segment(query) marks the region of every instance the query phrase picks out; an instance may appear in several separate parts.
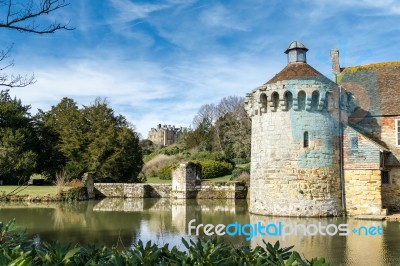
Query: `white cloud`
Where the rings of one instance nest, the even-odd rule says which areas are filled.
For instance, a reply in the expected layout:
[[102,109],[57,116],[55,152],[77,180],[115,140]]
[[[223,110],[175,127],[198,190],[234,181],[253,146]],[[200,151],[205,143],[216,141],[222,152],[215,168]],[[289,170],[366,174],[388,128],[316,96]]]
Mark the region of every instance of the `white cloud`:
[[240,30],[242,31],[247,29],[243,22],[237,19],[232,11],[227,8],[221,5],[214,5],[216,6],[211,6],[205,9],[199,16],[201,22],[208,26],[215,27],[217,30],[223,28],[235,30]]
[[[31,104],[33,113],[38,108],[46,110],[59,102],[62,97],[71,97],[80,105],[88,105],[97,97],[107,98],[114,110],[124,115],[135,125],[143,137],[147,137],[147,131],[158,124],[173,124],[177,126],[189,126],[199,107],[207,103],[217,103],[221,98],[231,95],[243,96],[272,76],[267,74],[267,66],[257,59],[249,58],[228,57],[216,55],[210,55],[207,57],[188,62],[175,62],[167,67],[161,66],[160,63],[147,61],[127,61],[123,62],[106,59],[77,59],[67,61],[64,65],[60,65],[55,61],[41,62],[45,66],[34,72],[39,82],[29,87],[12,89],[12,93],[21,98],[24,104]],[[16,69],[14,73],[31,73],[33,69]],[[31,68],[37,68],[34,63]]]

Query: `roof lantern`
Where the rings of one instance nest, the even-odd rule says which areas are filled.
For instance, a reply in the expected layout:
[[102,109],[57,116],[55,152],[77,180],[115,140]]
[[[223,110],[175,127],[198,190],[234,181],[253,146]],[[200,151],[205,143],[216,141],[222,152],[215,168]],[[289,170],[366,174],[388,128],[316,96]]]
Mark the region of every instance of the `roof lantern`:
[[306,53],[308,50],[301,42],[297,41],[293,41],[286,50],[285,53],[287,54],[288,58],[288,63],[302,62],[304,63],[308,62],[306,60]]

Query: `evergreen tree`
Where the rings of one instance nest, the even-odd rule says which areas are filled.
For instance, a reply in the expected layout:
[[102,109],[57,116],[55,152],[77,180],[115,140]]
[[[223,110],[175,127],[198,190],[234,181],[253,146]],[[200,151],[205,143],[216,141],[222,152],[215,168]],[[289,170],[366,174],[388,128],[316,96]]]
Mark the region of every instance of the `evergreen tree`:
[[2,90],[0,93],[0,180],[3,180],[7,184],[21,184],[26,181],[35,169],[37,155],[35,151],[35,147],[36,139],[32,119],[29,113],[30,106],[26,106],[22,105],[21,101],[10,97],[8,90]]

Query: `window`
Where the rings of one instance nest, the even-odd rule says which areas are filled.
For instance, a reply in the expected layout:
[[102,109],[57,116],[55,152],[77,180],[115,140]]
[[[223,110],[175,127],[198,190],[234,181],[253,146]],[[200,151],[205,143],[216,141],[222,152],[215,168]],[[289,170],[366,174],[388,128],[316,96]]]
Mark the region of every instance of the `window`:
[[298,94],[297,98],[298,102],[298,110],[303,110],[305,109],[306,101],[306,95],[304,91],[300,91]]
[[293,96],[291,92],[289,91],[288,90],[285,94],[285,101],[286,111],[288,111],[292,108],[293,102]]
[[396,142],[397,146],[400,146],[400,119],[398,120],[396,120]]
[[261,110],[264,112],[268,112],[267,111],[268,100],[266,94],[262,93],[260,97],[260,99],[261,107],[265,109]]
[[351,140],[351,148],[354,149],[358,149],[358,137],[352,137]]
[[276,92],[275,91],[272,95],[273,109],[273,111],[277,111],[279,107],[279,94]]
[[309,147],[309,136],[308,131],[306,131],[304,132],[303,147],[305,148]]
[[389,180],[390,181],[389,171],[381,171],[381,184],[390,184]]
[[314,91],[312,94],[311,101],[311,109],[312,111],[316,111],[318,110],[319,100],[319,93],[318,91]]

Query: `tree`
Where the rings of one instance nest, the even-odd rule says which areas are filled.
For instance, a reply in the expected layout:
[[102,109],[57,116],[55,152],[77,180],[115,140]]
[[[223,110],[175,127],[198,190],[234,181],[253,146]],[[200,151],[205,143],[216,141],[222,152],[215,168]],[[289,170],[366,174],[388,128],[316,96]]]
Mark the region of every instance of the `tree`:
[[105,100],[97,98],[94,103],[90,106],[83,108],[82,113],[85,120],[85,124],[88,125],[88,130],[85,135],[88,145],[84,157],[86,163],[89,171],[93,172],[95,177],[99,180],[118,181],[137,181],[137,177],[143,165],[141,149],[139,143],[139,137],[132,127],[124,117],[120,115],[115,115],[113,109],[110,108]]
[[232,158],[243,158],[250,159],[251,132],[251,121],[247,113],[244,108],[244,97],[230,96],[222,99],[216,108],[219,116],[214,126],[215,130],[215,141],[220,150]]
[[[63,163],[58,165],[58,170],[64,169],[70,178],[80,178],[84,172],[89,171],[93,173],[96,181],[110,181],[117,182],[128,181],[133,182],[138,181],[137,177],[143,165],[141,149],[139,143],[139,137],[132,127],[123,116],[115,114],[106,101],[99,98],[91,105],[79,109],[75,102],[71,99],[67,98],[63,98],[59,104],[52,107],[47,113],[41,112],[39,118],[42,131],[51,136],[52,143],[41,145],[44,147],[55,147],[53,151],[47,151],[47,154],[54,156],[58,163]],[[52,158],[42,158],[44,162],[51,162],[46,165],[56,165]]]
[[88,127],[85,123],[82,114],[74,100],[66,97],[64,97],[58,105],[52,107],[48,112],[39,111],[37,116],[38,134],[40,141],[40,160],[39,165],[42,170],[46,169],[52,175],[64,168],[71,176],[78,177],[88,169],[83,161],[83,155],[86,149],[87,144],[85,138]]
[[12,99],[7,91],[0,91],[0,178],[7,184],[11,184],[24,183],[35,170],[37,154],[35,152],[35,146],[36,140],[31,117],[29,113],[30,106],[26,106],[22,105],[21,101],[16,99],[17,98]]
[[[56,21],[48,23],[47,16],[48,16],[69,5],[65,0],[43,0],[39,1],[31,0],[28,1],[24,0],[0,0],[0,28],[14,30],[22,32],[38,34],[50,34],[60,30],[73,30],[67,25],[70,23],[60,23]],[[30,76],[14,75],[10,76],[4,73],[0,73],[0,86],[15,87],[24,87],[34,83],[35,79],[34,75]],[[0,63],[1,61],[0,72],[14,65],[14,61],[5,62],[10,56],[11,47],[0,50]]]
[[194,118],[193,121],[193,123],[195,130],[198,126],[199,127],[202,123],[204,127],[204,123],[211,124],[215,122],[216,118],[216,108],[214,104],[206,104],[202,106],[201,106],[197,114]]
[[184,137],[183,142],[186,148],[201,151],[212,151],[221,152],[230,158],[243,158],[250,159],[251,129],[251,122],[244,108],[244,98],[235,96],[230,96],[222,99],[218,105],[208,104],[201,106],[193,121],[195,126],[195,130],[186,134]]

